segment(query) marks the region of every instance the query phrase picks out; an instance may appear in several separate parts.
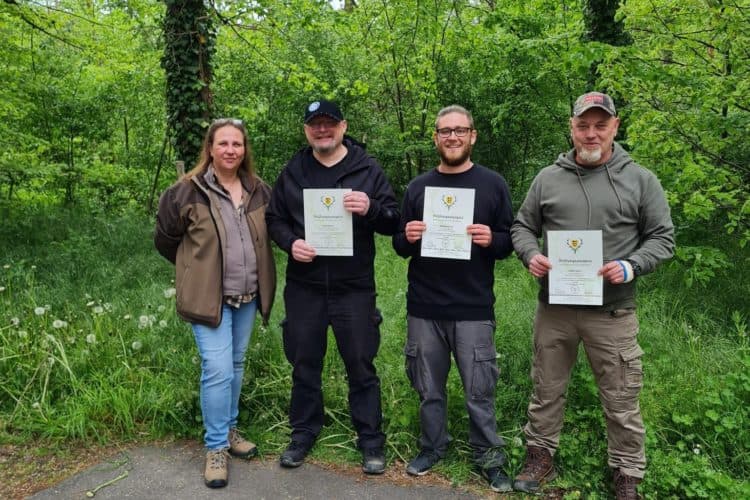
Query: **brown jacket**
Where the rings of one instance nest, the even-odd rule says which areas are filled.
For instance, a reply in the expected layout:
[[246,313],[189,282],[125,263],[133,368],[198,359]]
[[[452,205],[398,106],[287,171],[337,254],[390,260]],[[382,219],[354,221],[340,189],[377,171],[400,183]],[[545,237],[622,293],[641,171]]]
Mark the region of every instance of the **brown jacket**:
[[[218,195],[206,186],[201,173],[189,179],[180,180],[166,190],[160,199],[154,241],[156,248],[162,255],[176,266],[176,306],[178,314],[187,321],[215,327],[220,324],[223,300],[222,276],[225,235],[225,228],[220,215]],[[257,177],[249,177],[241,172],[240,176],[243,186],[248,193],[244,207],[256,254],[258,270],[259,311],[265,325],[268,321],[275,294],[276,280],[275,264],[265,224],[265,213],[270,197],[270,187]]]

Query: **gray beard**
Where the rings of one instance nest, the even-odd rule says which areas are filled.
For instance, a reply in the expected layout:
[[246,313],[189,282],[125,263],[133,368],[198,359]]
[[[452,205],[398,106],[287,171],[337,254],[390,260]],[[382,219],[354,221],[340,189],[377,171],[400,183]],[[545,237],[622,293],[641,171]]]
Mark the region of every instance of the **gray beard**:
[[577,149],[577,158],[581,164],[588,165],[594,165],[601,160],[602,154],[602,149],[598,148],[594,150],[590,150],[583,148]]
[[333,152],[337,149],[338,145],[332,145],[334,146],[321,148],[322,147],[314,147],[313,145],[313,150],[317,153],[325,156]]

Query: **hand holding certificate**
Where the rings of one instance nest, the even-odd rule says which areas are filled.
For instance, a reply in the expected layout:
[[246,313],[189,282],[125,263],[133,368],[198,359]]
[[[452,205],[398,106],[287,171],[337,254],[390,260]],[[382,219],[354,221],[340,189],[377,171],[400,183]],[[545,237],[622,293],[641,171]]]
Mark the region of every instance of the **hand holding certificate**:
[[353,256],[353,237],[352,214],[344,209],[343,196],[352,189],[303,189],[304,211],[305,239],[308,244],[316,249],[316,255],[327,256]]
[[549,272],[549,304],[594,305],[603,305],[603,278],[597,274],[603,262],[602,231],[582,230],[580,231],[548,231],[546,237],[549,260],[552,266]]
[[464,188],[425,187],[423,218],[427,228],[422,235],[421,257],[435,257],[465,260],[471,260],[471,237],[467,232],[467,227],[473,223],[475,190]]

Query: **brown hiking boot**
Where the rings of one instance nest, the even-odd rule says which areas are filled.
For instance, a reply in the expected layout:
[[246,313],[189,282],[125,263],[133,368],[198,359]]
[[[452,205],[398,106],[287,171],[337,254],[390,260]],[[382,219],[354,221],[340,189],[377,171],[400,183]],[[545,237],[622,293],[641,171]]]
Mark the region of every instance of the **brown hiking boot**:
[[256,445],[242,437],[236,427],[229,430],[228,439],[230,445],[229,452],[234,456],[242,458],[252,458],[258,454],[258,450]]
[[529,493],[536,493],[544,483],[552,480],[557,477],[557,472],[554,467],[553,458],[549,450],[541,447],[533,446],[528,446],[524,466],[520,474],[515,477],[513,484],[513,490]]
[[613,476],[616,498],[618,500],[640,500],[641,498],[637,491],[637,487],[643,479],[632,476],[624,475],[619,469],[615,469]]
[[206,461],[204,473],[204,480],[206,485],[210,488],[221,488],[227,486],[228,474],[228,465],[229,455],[225,449],[219,450],[208,450],[206,457]]

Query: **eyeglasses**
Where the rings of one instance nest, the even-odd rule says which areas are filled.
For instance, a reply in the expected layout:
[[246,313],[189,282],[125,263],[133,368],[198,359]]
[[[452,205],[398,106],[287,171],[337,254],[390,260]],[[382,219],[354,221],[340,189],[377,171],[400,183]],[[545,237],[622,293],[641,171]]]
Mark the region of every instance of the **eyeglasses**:
[[338,126],[341,122],[332,119],[330,120],[324,120],[316,121],[314,120],[308,123],[305,123],[304,126],[309,128],[313,130],[334,128]]
[[443,128],[436,129],[436,132],[439,137],[444,139],[449,138],[453,133],[457,137],[463,137],[467,135],[474,128],[470,127],[458,127],[452,128],[447,127]]

